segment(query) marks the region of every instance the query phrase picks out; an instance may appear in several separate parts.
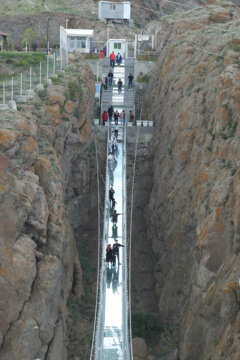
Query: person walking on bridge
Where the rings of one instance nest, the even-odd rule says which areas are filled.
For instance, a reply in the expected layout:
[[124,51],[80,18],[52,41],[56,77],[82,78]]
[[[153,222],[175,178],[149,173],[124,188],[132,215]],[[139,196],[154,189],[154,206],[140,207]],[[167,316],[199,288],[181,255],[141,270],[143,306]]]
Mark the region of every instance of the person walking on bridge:
[[120,96],[122,90],[122,86],[123,84],[121,79],[119,79],[118,84],[118,92]]
[[107,121],[107,113],[105,110],[102,115],[102,122],[104,123],[102,123],[104,126]]
[[115,65],[115,63],[116,57],[114,51],[112,51],[112,53],[110,55],[110,65],[113,69]]
[[128,77],[128,80],[129,90],[131,90],[133,86],[133,82],[134,76],[130,73]]
[[108,115],[110,124],[112,122],[112,118],[114,110],[112,104],[108,109]]
[[120,66],[122,61],[122,57],[120,53],[118,53],[116,57],[116,62],[118,66]]
[[109,70],[108,76],[108,80],[109,86],[112,86],[113,79],[113,75],[112,70]]
[[109,194],[109,199],[110,203],[113,201],[115,192],[113,188],[114,187],[110,187]]
[[119,244],[117,239],[115,239],[115,243],[113,245],[113,250],[112,248],[113,256],[116,257],[117,257],[118,261],[118,265],[122,265],[121,264],[119,260],[119,249],[120,247],[124,247],[124,245],[120,244]]

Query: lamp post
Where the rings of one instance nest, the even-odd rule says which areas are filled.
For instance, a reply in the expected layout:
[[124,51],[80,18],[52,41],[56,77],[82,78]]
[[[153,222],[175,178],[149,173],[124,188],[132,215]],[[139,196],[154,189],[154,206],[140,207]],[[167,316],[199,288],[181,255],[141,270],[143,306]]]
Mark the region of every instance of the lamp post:
[[49,26],[49,22],[51,19],[52,18],[48,18],[47,21],[47,28],[46,39],[47,45],[46,43],[47,46],[46,53],[48,56],[49,52],[49,47],[48,34]]

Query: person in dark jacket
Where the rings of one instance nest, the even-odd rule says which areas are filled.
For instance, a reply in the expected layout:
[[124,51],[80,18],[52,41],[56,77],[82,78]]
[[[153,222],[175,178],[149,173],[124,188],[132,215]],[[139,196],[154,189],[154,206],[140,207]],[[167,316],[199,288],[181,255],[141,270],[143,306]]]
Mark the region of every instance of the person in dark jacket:
[[117,257],[118,261],[118,265],[122,265],[121,264],[119,260],[119,249],[120,247],[124,247],[124,245],[119,244],[117,239],[116,238],[115,243],[113,246],[112,252],[114,257]]
[[118,66],[120,66],[122,61],[122,57],[120,53],[118,53],[116,57],[116,62]]
[[108,109],[108,115],[110,124],[111,123],[113,114],[114,111],[113,106],[110,106]]
[[117,213],[116,209],[115,211],[114,209],[112,217],[112,221],[113,223],[117,223],[118,221],[118,216],[123,214],[121,213]]
[[111,244],[108,244],[106,250],[106,261],[107,263],[112,262],[112,251]]
[[119,114],[117,109],[114,113],[114,117],[115,125],[117,125],[118,124]]
[[112,70],[109,70],[108,77],[108,82],[109,86],[112,86],[113,76]]
[[123,84],[121,79],[119,79],[118,84],[118,92],[120,96],[122,90],[122,86]]
[[113,188],[114,187],[110,187],[109,194],[109,199],[110,203],[113,201],[115,192]]
[[133,85],[133,82],[134,76],[130,73],[128,77],[128,80],[129,90],[132,89]]

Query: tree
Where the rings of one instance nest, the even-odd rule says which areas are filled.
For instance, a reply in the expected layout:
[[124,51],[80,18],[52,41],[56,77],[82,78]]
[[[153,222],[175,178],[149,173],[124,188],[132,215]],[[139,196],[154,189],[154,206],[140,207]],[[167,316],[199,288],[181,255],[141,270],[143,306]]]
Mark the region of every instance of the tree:
[[36,40],[36,35],[35,31],[31,28],[28,28],[21,37],[22,37],[22,44],[25,48],[26,44],[26,43],[30,46],[34,45],[33,44]]

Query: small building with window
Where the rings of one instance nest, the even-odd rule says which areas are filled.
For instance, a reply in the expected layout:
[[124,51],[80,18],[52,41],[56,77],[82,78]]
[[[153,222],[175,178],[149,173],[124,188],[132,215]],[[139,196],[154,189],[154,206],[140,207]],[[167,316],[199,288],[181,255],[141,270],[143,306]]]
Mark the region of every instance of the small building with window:
[[116,56],[119,52],[123,58],[127,57],[127,44],[126,39],[109,39],[107,43],[108,57],[114,50],[114,52]]
[[131,17],[131,3],[126,1],[118,2],[103,1],[99,1],[98,6],[98,19],[114,20],[118,20],[129,21]]
[[94,30],[84,29],[66,29],[61,26],[60,29],[60,49],[63,44],[66,46],[64,46],[67,50],[67,52],[75,52],[88,53],[92,50],[93,46],[93,34]]

